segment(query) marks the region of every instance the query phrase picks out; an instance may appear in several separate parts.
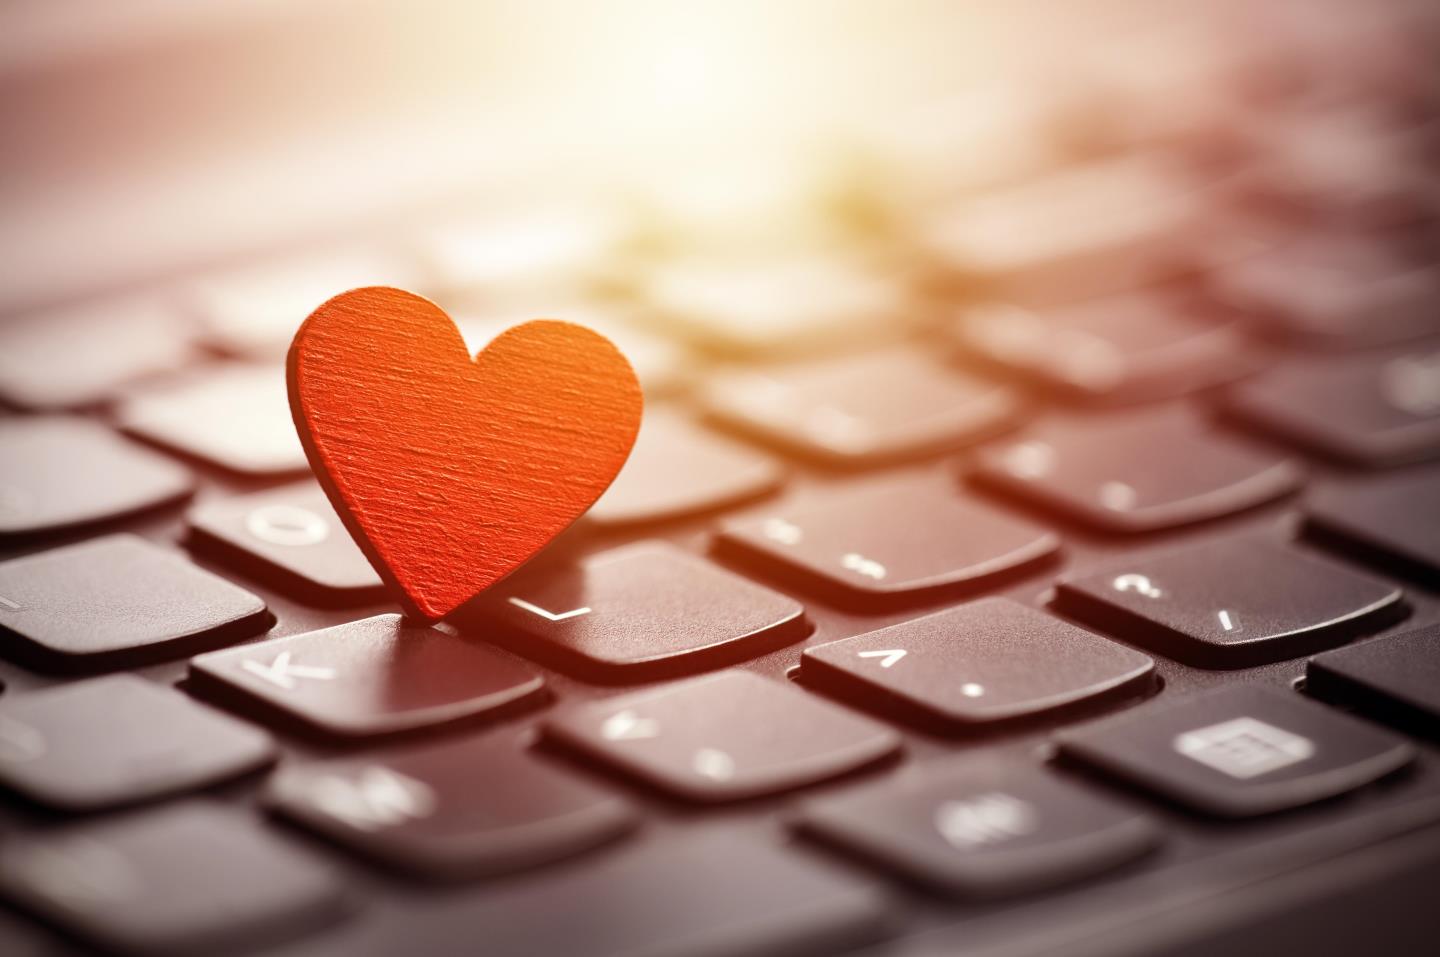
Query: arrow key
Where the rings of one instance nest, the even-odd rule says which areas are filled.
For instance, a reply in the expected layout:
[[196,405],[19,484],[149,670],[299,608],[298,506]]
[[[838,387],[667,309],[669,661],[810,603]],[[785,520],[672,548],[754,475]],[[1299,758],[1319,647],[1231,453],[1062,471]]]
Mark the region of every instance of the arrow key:
[[989,598],[858,636],[809,648],[802,655],[801,678],[805,684],[927,726],[955,732],[997,722],[1026,718],[1102,699],[1142,692],[1152,680],[1153,662],[1149,657],[1009,599]]
[[356,738],[390,735],[508,711],[538,698],[544,684],[541,676],[504,653],[412,623],[392,613],[326,629],[198,656],[190,661],[189,684],[196,693],[244,711],[328,737]]

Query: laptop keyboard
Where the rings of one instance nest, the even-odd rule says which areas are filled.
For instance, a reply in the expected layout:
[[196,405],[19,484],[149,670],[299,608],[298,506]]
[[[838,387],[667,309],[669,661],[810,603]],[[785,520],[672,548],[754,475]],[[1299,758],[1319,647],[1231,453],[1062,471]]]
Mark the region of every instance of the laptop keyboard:
[[[1252,64],[1163,109],[1143,86],[1097,76],[1098,112],[1006,108],[986,132],[1009,165],[991,170],[943,125],[867,133],[817,242],[740,243],[686,233],[683,213],[607,202],[516,219],[486,209],[406,222],[338,248],[311,248],[0,324],[0,896],[0,953],[327,954],[647,955],[1127,953],[1169,931],[1180,941],[1209,931],[1163,917],[1440,824],[1440,133],[1435,14],[1397,2],[1387,18],[1397,50],[1429,49],[1419,71],[1360,71],[1347,88],[1301,42],[1275,33],[1273,73]],[[635,454],[600,503],[529,565],[432,629],[403,619],[311,477],[287,408],[282,355],[299,320],[334,291],[383,281],[416,289],[451,311],[472,349],[517,320],[549,314],[595,325],[632,356],[648,399]]]

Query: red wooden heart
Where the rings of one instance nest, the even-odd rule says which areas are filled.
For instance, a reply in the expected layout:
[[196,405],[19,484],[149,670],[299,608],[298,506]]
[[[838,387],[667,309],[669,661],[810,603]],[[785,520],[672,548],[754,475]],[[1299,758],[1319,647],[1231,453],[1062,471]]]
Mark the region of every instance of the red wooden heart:
[[579,325],[549,320],[531,321],[505,331],[472,360],[459,331],[444,311],[427,300],[398,289],[376,286],[343,293],[322,304],[299,328],[288,355],[287,374],[292,414],[311,466],[348,529],[409,614],[435,621],[518,567],[584,513],[612,481],[630,453],[641,417],[642,392],[628,361],[606,338]]

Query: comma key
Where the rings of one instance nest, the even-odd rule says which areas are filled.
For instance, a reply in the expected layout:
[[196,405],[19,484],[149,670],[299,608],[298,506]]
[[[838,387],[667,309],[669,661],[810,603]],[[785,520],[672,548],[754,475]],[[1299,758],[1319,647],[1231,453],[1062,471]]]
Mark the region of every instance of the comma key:
[[555,713],[545,723],[545,735],[684,799],[703,803],[742,800],[801,787],[859,769],[894,754],[900,748],[900,737],[885,727],[783,683],[742,671],[730,671],[601,702],[574,705]]

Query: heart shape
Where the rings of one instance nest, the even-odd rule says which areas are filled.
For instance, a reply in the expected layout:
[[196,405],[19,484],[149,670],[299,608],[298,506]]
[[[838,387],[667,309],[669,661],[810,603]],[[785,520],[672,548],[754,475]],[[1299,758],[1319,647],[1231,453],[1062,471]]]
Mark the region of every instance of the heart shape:
[[528,322],[503,332],[472,360],[457,327],[442,309],[425,299],[392,287],[350,290],[325,302],[299,327],[287,358],[287,377],[292,414],[309,462],[345,525],[407,612],[426,621],[436,621],[513,571],[580,517],[610,484],[631,452],[642,413],[642,390],[628,361],[606,338],[582,326],[548,319]]

